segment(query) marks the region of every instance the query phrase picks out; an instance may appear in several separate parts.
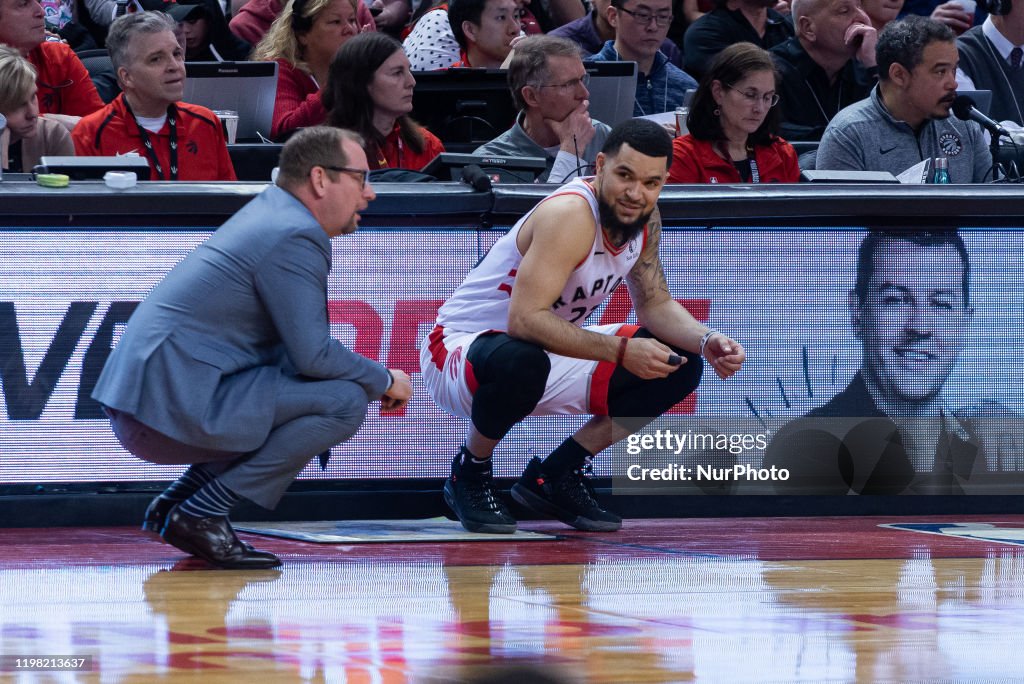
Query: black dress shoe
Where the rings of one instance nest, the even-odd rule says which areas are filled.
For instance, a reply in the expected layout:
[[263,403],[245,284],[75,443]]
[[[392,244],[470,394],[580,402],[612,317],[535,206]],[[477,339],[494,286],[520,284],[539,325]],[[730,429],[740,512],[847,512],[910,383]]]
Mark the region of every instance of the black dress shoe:
[[166,497],[161,494],[150,503],[145,512],[142,527],[143,531],[151,532],[156,534],[160,534],[163,528],[170,510],[180,502]]
[[[152,501],[147,508],[144,514],[144,518],[141,529],[145,531],[160,535],[162,533],[168,514],[180,501],[169,498],[161,494]],[[239,540],[242,545],[249,551],[253,551],[255,549],[246,542]]]
[[162,534],[165,541],[181,550],[201,558],[218,567],[237,569],[253,569],[279,567],[281,562],[274,554],[253,549],[242,543],[238,538],[226,517],[197,517],[182,513],[179,507],[175,507],[168,515]]

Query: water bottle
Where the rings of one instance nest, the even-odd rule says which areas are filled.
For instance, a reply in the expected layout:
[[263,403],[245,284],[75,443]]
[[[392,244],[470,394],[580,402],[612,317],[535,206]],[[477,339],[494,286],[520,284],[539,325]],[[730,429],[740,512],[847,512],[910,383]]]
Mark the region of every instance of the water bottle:
[[934,158],[934,170],[932,183],[937,184],[950,184],[950,179],[948,171],[948,159],[945,157]]

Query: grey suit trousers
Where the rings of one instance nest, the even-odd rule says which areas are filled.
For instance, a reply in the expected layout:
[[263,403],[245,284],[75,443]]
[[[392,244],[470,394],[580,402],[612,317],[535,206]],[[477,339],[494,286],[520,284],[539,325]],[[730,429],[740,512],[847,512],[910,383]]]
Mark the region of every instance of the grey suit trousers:
[[362,425],[370,401],[360,384],[341,379],[317,380],[281,374],[278,384],[273,425],[266,441],[256,450],[245,453],[210,450],[182,443],[146,426],[131,415],[107,408],[114,433],[124,448],[139,458],[159,464],[200,464],[230,490],[268,509],[274,508],[287,488],[311,459],[326,450],[352,437]]

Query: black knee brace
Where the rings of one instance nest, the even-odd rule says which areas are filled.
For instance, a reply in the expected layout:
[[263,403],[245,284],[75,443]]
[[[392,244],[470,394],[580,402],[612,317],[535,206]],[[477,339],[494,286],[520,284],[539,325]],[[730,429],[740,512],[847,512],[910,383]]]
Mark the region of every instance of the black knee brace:
[[[700,355],[687,352],[672,345],[667,345],[686,360],[681,367],[664,378],[645,380],[640,378],[621,366],[617,367],[610,380],[608,401],[609,415],[613,417],[639,417],[656,418],[664,413],[695,390],[701,380],[703,369],[703,360]],[[633,337],[654,338],[653,334],[641,327]]]
[[550,359],[540,346],[513,338],[505,333],[482,335],[468,348],[467,359],[479,384],[473,398],[472,423],[480,433],[490,439],[501,439],[516,424],[532,412],[543,395],[550,370]]

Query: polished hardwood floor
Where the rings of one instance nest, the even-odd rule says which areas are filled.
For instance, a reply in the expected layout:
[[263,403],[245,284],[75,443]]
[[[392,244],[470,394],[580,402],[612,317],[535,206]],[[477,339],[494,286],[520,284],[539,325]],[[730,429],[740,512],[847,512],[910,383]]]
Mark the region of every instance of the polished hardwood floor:
[[[524,684],[539,680],[538,671],[565,682],[1024,682],[1024,545],[1024,516],[952,516],[943,518],[799,518],[631,520],[616,534],[583,534],[552,523],[526,523],[523,528],[559,534],[557,541],[489,543],[315,545],[247,535],[249,542],[280,554],[285,564],[281,571],[217,571],[134,529],[121,528],[0,529],[0,682],[312,682],[379,683],[495,680],[504,668],[534,668],[532,672],[513,672],[504,680]],[[90,656],[90,671],[57,672],[19,667],[18,658]],[[907,522],[932,522],[927,534],[879,526]],[[958,530],[953,523],[991,523]]]

